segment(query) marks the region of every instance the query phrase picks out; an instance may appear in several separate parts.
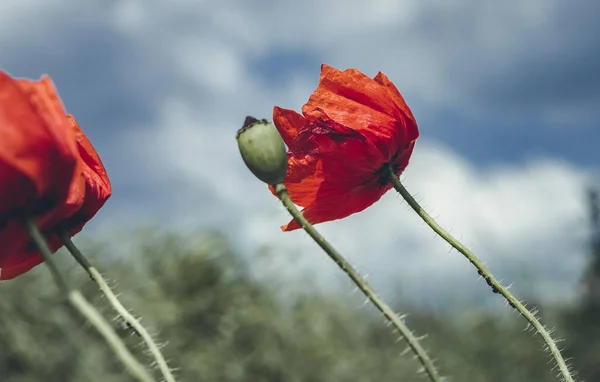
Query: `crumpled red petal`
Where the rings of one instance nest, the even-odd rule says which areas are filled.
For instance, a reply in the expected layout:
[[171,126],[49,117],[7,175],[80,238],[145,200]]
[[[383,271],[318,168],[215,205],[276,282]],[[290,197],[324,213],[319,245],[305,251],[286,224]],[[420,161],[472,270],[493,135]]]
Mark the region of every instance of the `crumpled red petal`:
[[[64,245],[56,232],[61,227],[66,229],[69,236],[73,236],[82,230],[86,223],[91,220],[111,195],[112,191],[110,182],[105,169],[98,154],[73,117],[69,114],[66,119],[77,143],[79,162],[79,173],[72,181],[67,200],[55,213],[42,219],[38,224],[45,233],[50,249],[54,252]],[[21,250],[13,252],[2,265],[2,271],[0,279],[4,280],[16,277],[30,270],[45,261],[33,243],[29,242]]]
[[[342,71],[323,64],[318,86],[302,109],[302,116],[294,111],[275,107],[273,120],[288,147],[288,171],[284,181],[293,202],[297,205],[304,207],[303,214],[312,224],[339,219],[361,211],[377,201],[392,187],[387,176],[387,166],[391,165],[399,176],[408,164],[419,132],[414,116],[396,87],[383,73],[378,73],[373,80],[355,69]],[[292,220],[288,225],[281,227],[285,232],[301,228]]]
[[[77,213],[72,216],[72,222],[68,221],[66,223],[68,230],[70,225],[81,226],[86,222],[92,219],[112,194],[112,188],[108,175],[99,155],[87,137],[83,132],[73,117],[69,114],[67,117],[75,133],[76,138],[82,165],[82,175],[85,181],[85,196],[83,204]],[[81,229],[80,227],[77,232]]]
[[[323,112],[319,125],[307,126],[299,135],[295,144],[299,147],[309,147],[314,144],[318,149],[318,158],[316,162],[314,173],[307,177],[298,176],[298,173],[304,171],[303,166],[295,166],[290,169],[284,181],[293,202],[300,206],[306,207],[303,211],[306,218],[312,223],[316,223],[344,218],[352,214],[363,210],[380,198],[384,191],[377,185],[378,179],[372,175],[377,172],[381,160],[380,153],[366,137],[356,131],[341,125],[329,119]],[[298,224],[292,221],[286,226],[281,228],[287,231],[300,228]]]
[[[390,187],[388,186],[381,188],[374,182],[355,187],[349,190],[332,183],[324,184],[319,188],[318,196],[313,203],[302,210],[304,217],[313,224],[345,218],[355,213],[360,212],[377,202]],[[290,231],[302,228],[292,219],[288,224],[281,227],[282,231]]]
[[304,126],[306,121],[302,115],[293,110],[286,109],[275,106],[273,110],[273,121],[281,136],[286,145],[290,145],[297,136],[300,129]]
[[355,69],[348,69],[343,72],[323,64],[321,74],[321,81],[307,102],[302,108],[303,114],[308,119],[317,118],[316,110],[321,109],[337,122],[357,131],[368,137],[380,150],[384,158],[388,161],[397,150],[400,143],[407,140],[416,139],[413,132],[418,132],[414,118],[394,85],[381,73],[374,80]]
[[40,213],[49,210],[54,203],[64,201],[77,164],[75,143],[72,135],[63,133],[67,125],[64,115],[64,110],[49,78],[45,77],[39,82],[23,80],[14,80],[5,73],[0,71],[0,181],[4,185],[0,189],[0,221],[6,220],[7,216],[26,205]]
[[45,76],[39,81],[15,79],[0,71],[0,182],[2,186],[0,190],[0,279],[5,279],[10,276],[10,268],[15,262],[14,253],[27,245],[29,237],[19,218],[26,212],[35,216],[37,223],[41,224],[61,213],[58,208],[69,202],[67,197],[78,167],[77,148],[73,134],[69,133],[69,127],[59,98],[50,79]]

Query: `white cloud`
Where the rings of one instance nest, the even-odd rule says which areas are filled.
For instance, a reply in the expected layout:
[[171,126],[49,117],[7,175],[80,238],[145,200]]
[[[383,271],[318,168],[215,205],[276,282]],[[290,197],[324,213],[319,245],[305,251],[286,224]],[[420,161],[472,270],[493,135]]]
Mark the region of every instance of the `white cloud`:
[[243,71],[243,60],[238,51],[213,39],[197,38],[179,40],[173,48],[173,56],[177,58],[175,62],[180,65],[178,69],[187,74],[208,92],[226,94],[228,95],[235,92],[242,79]]
[[140,0],[122,0],[122,1],[113,2],[111,12],[112,20],[116,28],[121,30],[127,34],[135,34],[145,27],[145,22],[148,17],[148,9],[144,7],[144,2]]

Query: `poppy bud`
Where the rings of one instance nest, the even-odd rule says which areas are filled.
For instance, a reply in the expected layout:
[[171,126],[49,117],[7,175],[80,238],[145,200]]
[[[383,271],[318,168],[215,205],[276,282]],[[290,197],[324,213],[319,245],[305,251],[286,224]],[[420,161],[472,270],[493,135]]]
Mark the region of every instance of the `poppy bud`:
[[237,133],[236,137],[242,158],[247,166],[255,176],[264,182],[273,185],[282,182],[285,176],[287,168],[287,156],[285,147],[282,139],[279,133],[273,124],[265,119],[261,120],[248,116],[245,121],[243,126]]

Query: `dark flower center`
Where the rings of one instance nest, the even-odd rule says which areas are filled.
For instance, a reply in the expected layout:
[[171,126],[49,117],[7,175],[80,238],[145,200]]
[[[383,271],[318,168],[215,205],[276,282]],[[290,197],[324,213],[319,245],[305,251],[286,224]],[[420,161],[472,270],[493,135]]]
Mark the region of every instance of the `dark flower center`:
[[396,174],[399,168],[399,165],[395,163],[400,153],[398,150],[391,158],[390,162],[385,163],[376,171],[377,185],[381,187],[385,187],[389,185],[390,181],[388,169],[391,165],[394,173]]
[[396,173],[398,169],[398,166],[393,164],[394,163],[385,163],[377,170],[375,175],[377,180],[377,185],[380,187],[386,187],[390,182],[388,168],[391,164],[394,173]]

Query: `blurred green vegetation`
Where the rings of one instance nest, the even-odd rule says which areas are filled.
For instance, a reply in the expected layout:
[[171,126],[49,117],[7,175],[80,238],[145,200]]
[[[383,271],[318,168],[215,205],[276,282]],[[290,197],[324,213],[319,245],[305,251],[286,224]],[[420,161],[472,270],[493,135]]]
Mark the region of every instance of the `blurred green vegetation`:
[[[110,280],[118,280],[117,289],[124,304],[143,317],[143,324],[156,334],[157,339],[168,343],[163,350],[180,381],[235,382],[276,382],[425,381],[411,353],[401,354],[406,347],[373,309],[360,309],[361,296],[310,294],[297,295],[294,299],[282,299],[278,291],[287,285],[270,285],[252,278],[246,263],[235,254],[225,237],[215,233],[205,234],[200,241],[193,235],[184,237],[154,230],[140,233],[134,237],[130,257],[116,259],[102,246],[84,247],[100,270],[105,270]],[[41,266],[28,274],[0,285],[0,382],[62,381],[131,381],[94,331],[74,314],[59,295],[45,267]],[[428,334],[423,343],[435,358],[441,373],[455,381],[482,382],[516,382],[557,381],[557,375],[540,339],[525,329],[525,321],[513,314],[499,314],[474,307],[466,312],[439,311],[403,305],[402,312],[409,312],[408,323],[418,334]],[[581,378],[589,382],[600,381],[600,298],[592,290],[600,285],[600,241],[592,239],[592,259],[585,283],[587,292],[575,308],[545,306],[542,311],[545,324],[557,328],[557,335],[567,340],[562,345]],[[129,346],[148,366],[152,362],[140,345],[142,341],[119,322],[86,274],[63,252],[56,256],[72,283],[80,288],[114,324]]]

